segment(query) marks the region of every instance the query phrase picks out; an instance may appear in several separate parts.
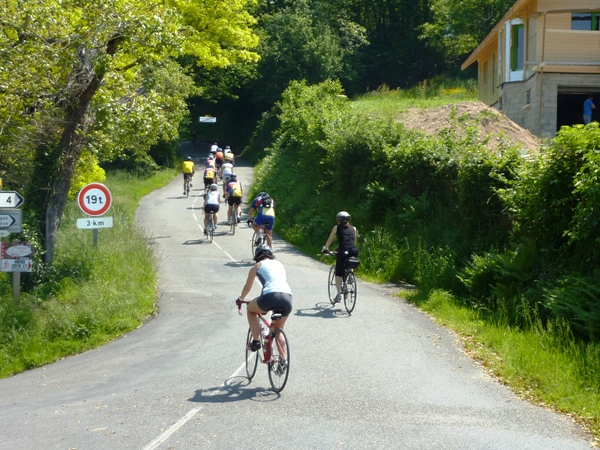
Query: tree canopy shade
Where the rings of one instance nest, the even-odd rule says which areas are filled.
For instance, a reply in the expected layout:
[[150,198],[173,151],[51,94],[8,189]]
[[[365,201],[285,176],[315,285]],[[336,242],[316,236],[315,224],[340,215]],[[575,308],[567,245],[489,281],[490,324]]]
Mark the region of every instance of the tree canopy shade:
[[160,139],[171,140],[177,137],[179,124],[186,114],[185,98],[202,92],[192,81],[189,69],[181,61],[191,61],[204,70],[257,61],[258,55],[252,50],[259,42],[252,30],[255,20],[247,11],[253,0],[67,0],[0,0],[0,175],[11,187],[26,190],[29,206],[37,219],[44,239],[47,263],[53,263],[55,238],[72,179],[82,155],[86,152],[102,160],[113,160],[126,149],[145,152]]

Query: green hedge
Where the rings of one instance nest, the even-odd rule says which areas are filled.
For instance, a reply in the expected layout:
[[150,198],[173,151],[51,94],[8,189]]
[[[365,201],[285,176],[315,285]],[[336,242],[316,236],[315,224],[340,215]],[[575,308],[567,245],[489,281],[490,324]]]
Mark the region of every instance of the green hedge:
[[[545,320],[558,317],[567,318],[581,338],[599,339],[591,324],[599,314],[594,295],[600,285],[597,280],[599,248],[597,226],[600,215],[600,192],[597,188],[600,134],[597,126],[564,128],[553,142],[538,155],[523,157],[520,148],[504,145],[490,152],[478,137],[478,128],[455,116],[453,125],[433,136],[409,130],[390,119],[376,119],[356,108],[344,95],[339,82],[329,81],[316,85],[293,83],[284,93],[276,115],[264,120],[255,135],[269,137],[270,147],[256,150],[266,154],[257,167],[254,190],[268,191],[277,202],[277,232],[309,253],[317,251],[326,239],[337,211],[348,210],[361,235],[362,275],[379,280],[402,281],[417,284],[425,293],[435,288],[450,290],[491,314],[507,314],[515,324],[526,326],[532,314]],[[569,277],[577,277],[577,288],[568,285]],[[271,132],[274,122],[280,127]]]

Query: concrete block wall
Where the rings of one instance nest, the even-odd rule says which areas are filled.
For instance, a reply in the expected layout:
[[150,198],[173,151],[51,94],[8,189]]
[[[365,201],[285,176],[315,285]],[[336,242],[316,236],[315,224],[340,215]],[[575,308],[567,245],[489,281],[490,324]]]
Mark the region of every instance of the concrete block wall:
[[[502,99],[501,106],[500,102],[495,106],[514,122],[536,135],[543,137],[553,137],[557,130],[557,103],[558,93],[561,89],[570,87],[585,88],[589,87],[589,91],[600,91],[600,74],[581,74],[537,73],[524,82],[503,83],[499,92]],[[527,103],[527,94],[529,90],[529,103]]]

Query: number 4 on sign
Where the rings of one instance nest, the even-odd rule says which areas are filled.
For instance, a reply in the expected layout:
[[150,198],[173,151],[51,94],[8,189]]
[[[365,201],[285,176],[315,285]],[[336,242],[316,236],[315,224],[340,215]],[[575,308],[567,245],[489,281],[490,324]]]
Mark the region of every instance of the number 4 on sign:
[[24,203],[24,199],[18,192],[14,191],[0,191],[0,208],[17,208]]

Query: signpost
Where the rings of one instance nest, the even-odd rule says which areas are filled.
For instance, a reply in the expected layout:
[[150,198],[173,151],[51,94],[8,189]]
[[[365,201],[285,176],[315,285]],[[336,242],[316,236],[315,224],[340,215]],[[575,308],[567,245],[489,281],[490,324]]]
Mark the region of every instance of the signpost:
[[[13,244],[3,241],[1,249],[0,269],[4,272],[13,272],[13,295],[15,303],[18,303],[20,295],[20,272],[32,272],[32,262],[31,255],[33,251],[31,244],[18,242]],[[11,233],[22,233],[22,211],[18,209],[24,202],[24,198],[16,191],[4,191],[0,190],[0,238],[9,237]],[[2,182],[0,178],[0,189],[2,188]]]
[[17,209],[10,209],[4,208],[0,210],[0,230],[4,230],[10,233],[22,233],[22,211]]
[[18,303],[20,294],[20,272],[32,272],[33,262],[31,257],[33,253],[33,248],[31,243],[27,242],[17,241],[12,242],[2,241],[0,249],[0,270],[3,272],[13,272],[13,295],[15,303]]
[[18,192],[14,191],[0,191],[0,208],[17,208],[24,203],[24,199]]
[[113,226],[113,217],[104,217],[101,219],[93,219],[102,216],[110,209],[112,202],[112,196],[108,188],[104,185],[100,183],[90,183],[82,188],[79,192],[77,199],[79,207],[84,213],[93,218],[89,218],[77,219],[77,227],[80,229],[94,229],[94,246],[97,246],[98,238],[98,228],[109,228]]

